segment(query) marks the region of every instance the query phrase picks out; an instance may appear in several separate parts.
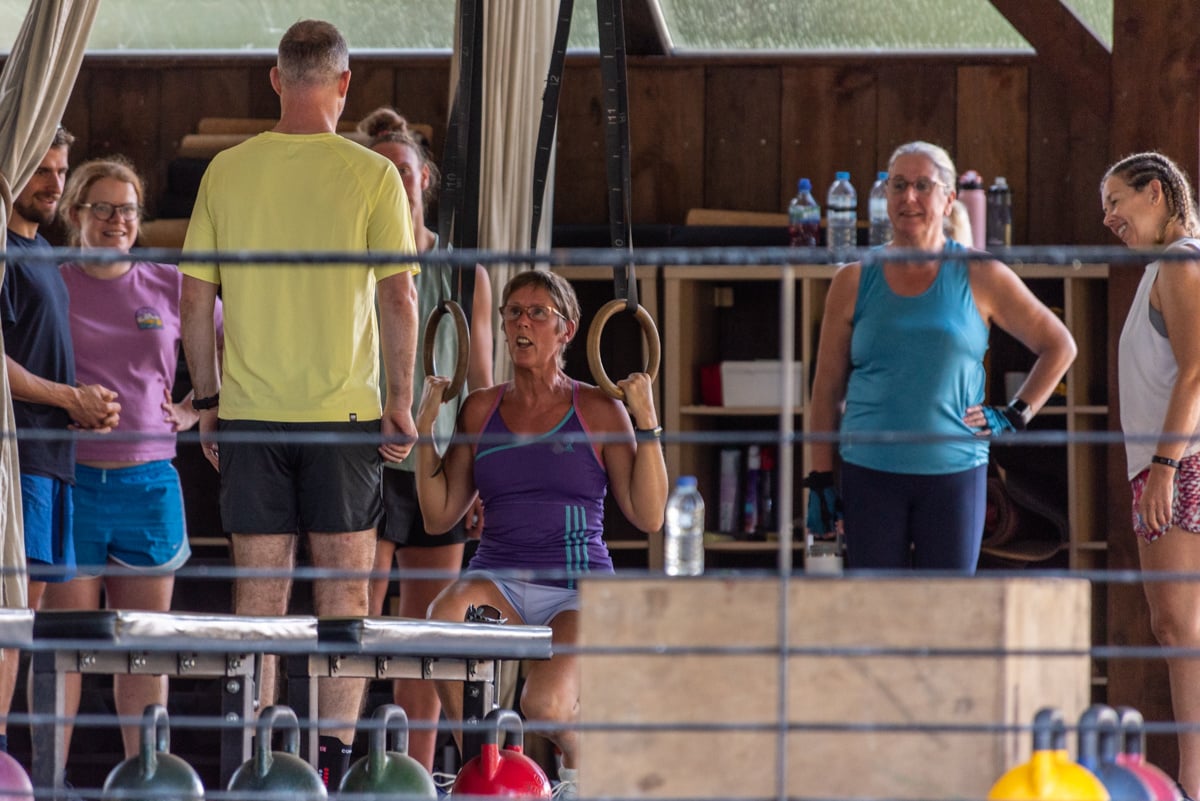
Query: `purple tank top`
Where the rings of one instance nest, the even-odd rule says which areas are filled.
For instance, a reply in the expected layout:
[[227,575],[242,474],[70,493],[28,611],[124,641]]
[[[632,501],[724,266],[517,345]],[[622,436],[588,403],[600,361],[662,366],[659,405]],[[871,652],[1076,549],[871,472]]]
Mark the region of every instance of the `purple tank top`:
[[583,438],[588,432],[577,411],[578,384],[573,385],[572,406],[556,426],[544,434],[511,440],[513,436],[498,411],[506,387],[501,390],[485,424],[475,457],[474,480],[484,505],[484,532],[468,568],[475,570],[492,570],[510,575],[514,570],[531,571],[532,575],[517,577],[540,584],[575,588],[574,576],[588,572],[613,573],[612,561],[603,539],[604,500],[607,490],[607,475],[591,444]]

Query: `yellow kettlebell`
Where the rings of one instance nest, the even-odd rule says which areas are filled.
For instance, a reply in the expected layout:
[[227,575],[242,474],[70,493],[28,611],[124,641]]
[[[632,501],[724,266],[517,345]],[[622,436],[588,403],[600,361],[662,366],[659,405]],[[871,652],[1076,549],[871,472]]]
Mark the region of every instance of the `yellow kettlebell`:
[[1061,711],[1051,708],[1043,708],[1036,714],[1033,725],[1033,752],[1030,760],[1007,771],[992,787],[987,797],[991,801],[1110,801],[1110,795],[1098,778],[1084,767],[1072,761],[1067,750],[1067,731]]

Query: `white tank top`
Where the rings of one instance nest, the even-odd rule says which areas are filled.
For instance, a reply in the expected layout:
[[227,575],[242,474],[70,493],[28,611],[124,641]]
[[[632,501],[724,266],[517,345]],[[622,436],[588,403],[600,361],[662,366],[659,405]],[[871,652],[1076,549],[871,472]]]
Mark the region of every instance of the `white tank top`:
[[[1161,264],[1157,261],[1147,265],[1120,336],[1118,358],[1118,378],[1121,424],[1125,437],[1128,477],[1132,479],[1151,464],[1151,458],[1156,451],[1171,394],[1177,378],[1178,368],[1168,338],[1154,329],[1150,317],[1150,294]],[[1171,244],[1169,250],[1190,249],[1200,252],[1200,240],[1186,237]],[[1188,456],[1200,451],[1200,441],[1192,441],[1183,455]]]

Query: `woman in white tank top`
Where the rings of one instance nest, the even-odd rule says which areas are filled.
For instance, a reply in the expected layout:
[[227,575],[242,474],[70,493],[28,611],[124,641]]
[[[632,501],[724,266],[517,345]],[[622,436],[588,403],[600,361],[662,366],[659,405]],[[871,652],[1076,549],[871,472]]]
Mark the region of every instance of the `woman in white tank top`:
[[[1148,152],[1127,157],[1108,169],[1101,185],[1104,224],[1130,248],[1163,248],[1173,256],[1147,265],[1120,338],[1118,379],[1122,428],[1126,437],[1127,466],[1133,493],[1133,523],[1142,571],[1200,572],[1200,258],[1200,223],[1196,214],[1194,194],[1183,171],[1164,155]],[[1200,647],[1200,581],[1148,582],[1144,583],[1154,633],[1162,646],[1187,649]],[[1175,720],[1182,728],[1200,722],[1200,659],[1167,657]],[[1180,753],[1179,785],[1192,798],[1200,794],[1200,732],[1183,730],[1178,734]],[[1174,259],[1174,253],[1195,253],[1196,261]]]

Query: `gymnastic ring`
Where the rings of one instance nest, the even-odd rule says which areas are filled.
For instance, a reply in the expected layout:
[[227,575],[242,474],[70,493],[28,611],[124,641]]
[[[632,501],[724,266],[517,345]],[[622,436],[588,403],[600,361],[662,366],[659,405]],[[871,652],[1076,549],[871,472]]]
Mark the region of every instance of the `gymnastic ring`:
[[443,392],[442,402],[448,402],[458,396],[466,382],[469,361],[470,343],[468,325],[464,311],[458,303],[452,300],[443,300],[429,316],[426,325],[424,336],[423,364],[425,375],[435,375],[434,353],[438,326],[443,316],[448,313],[452,315],[455,323],[458,353],[455,368],[450,384]]
[[[588,332],[587,353],[590,370],[597,385],[611,397],[622,401],[626,398],[624,391],[611,381],[604,368],[599,349],[603,329],[609,319],[618,312],[627,309],[626,300],[616,299],[605,304],[598,312],[592,322]],[[648,362],[644,371],[649,375],[652,381],[656,378],[660,367],[661,355],[661,345],[658,331],[650,313],[639,304],[634,314],[641,327],[648,349]]]

